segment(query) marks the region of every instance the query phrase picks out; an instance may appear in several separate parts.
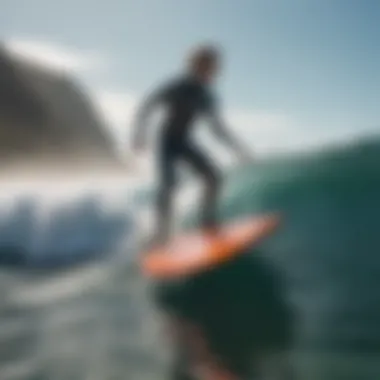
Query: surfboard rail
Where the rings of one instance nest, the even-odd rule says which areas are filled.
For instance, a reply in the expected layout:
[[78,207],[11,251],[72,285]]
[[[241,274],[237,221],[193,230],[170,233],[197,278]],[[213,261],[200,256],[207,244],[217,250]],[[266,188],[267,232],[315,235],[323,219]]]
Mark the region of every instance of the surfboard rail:
[[277,228],[280,222],[280,218],[279,214],[265,214],[265,215],[250,217],[243,219],[238,219],[222,225],[217,233],[208,233],[200,230],[196,230],[176,237],[166,245],[161,247],[156,248],[146,253],[141,260],[141,266],[144,274],[150,277],[163,279],[167,278],[190,275],[219,265],[237,256],[251,245],[257,244],[264,238]]

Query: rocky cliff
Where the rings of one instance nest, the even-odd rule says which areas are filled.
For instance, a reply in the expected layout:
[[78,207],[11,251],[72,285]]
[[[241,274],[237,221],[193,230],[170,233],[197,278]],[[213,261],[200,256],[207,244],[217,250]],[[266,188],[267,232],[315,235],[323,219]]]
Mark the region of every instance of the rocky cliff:
[[122,170],[124,165],[117,155],[110,137],[105,127],[100,120],[89,98],[78,85],[77,81],[66,73],[53,71],[33,63],[17,58],[7,51],[5,47],[0,47],[0,156],[1,160],[0,173],[11,170],[54,170],[56,174],[61,168],[67,176],[67,170],[92,172],[108,170]]

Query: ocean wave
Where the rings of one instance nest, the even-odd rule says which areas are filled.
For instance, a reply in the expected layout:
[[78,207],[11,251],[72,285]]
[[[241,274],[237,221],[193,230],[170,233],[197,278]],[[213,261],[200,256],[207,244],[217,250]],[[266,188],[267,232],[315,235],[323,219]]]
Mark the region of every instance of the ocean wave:
[[47,204],[42,196],[20,196],[14,200],[11,206],[3,205],[3,212],[0,216],[0,264],[20,267],[55,267],[75,265],[85,261],[109,258],[125,246],[132,237],[135,226],[132,213],[125,204],[121,204],[117,210],[108,210],[104,203],[105,194],[101,195],[87,194],[77,199]]

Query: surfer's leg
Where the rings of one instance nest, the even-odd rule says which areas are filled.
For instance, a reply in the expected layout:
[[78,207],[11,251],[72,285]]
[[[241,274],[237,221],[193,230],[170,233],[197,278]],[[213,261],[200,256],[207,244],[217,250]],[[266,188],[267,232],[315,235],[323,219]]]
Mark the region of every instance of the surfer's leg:
[[154,244],[164,244],[167,239],[169,238],[171,225],[172,213],[172,194],[173,190],[172,186],[167,186],[166,184],[162,184],[158,191],[157,201],[156,220],[155,224],[156,230],[154,237]]
[[217,226],[217,203],[219,194],[221,187],[221,182],[219,172],[214,166],[209,158],[198,148],[187,144],[184,153],[184,158],[187,163],[190,164],[203,179],[205,184],[205,188],[201,206],[202,212],[201,221],[204,228],[213,228]]
[[158,191],[156,201],[156,217],[155,226],[156,230],[152,244],[164,244],[169,237],[170,233],[173,212],[172,207],[173,199],[175,188],[175,176],[177,156],[175,150],[168,144],[163,144],[158,159],[158,178],[159,176]]

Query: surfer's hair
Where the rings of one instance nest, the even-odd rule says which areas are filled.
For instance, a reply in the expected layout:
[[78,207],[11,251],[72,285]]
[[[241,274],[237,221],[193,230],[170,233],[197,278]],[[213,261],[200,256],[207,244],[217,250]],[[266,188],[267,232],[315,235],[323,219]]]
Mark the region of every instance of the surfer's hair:
[[200,67],[204,67],[204,65],[212,65],[217,63],[220,59],[221,54],[220,49],[216,46],[212,44],[203,44],[205,45],[200,45],[193,48],[190,52],[188,59],[188,63],[190,71],[197,71]]

